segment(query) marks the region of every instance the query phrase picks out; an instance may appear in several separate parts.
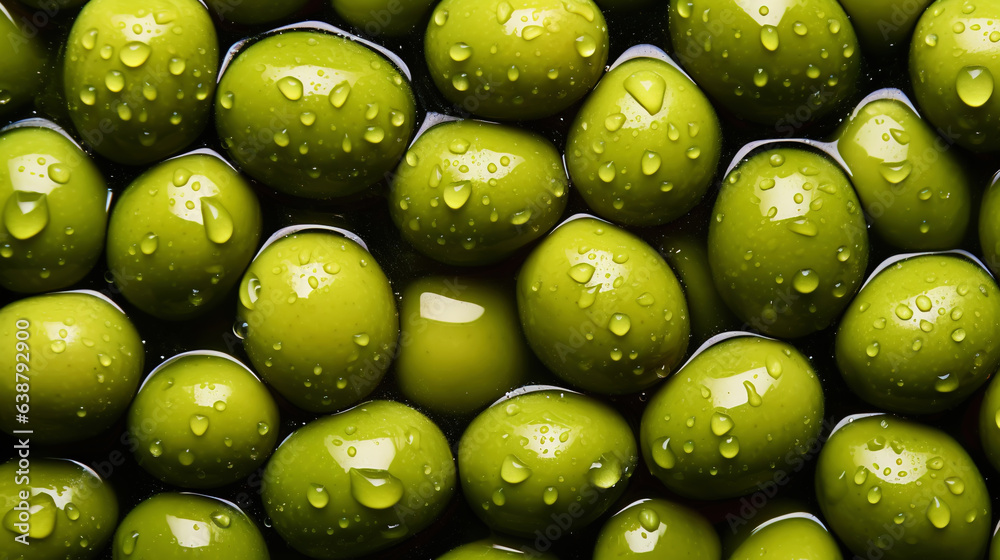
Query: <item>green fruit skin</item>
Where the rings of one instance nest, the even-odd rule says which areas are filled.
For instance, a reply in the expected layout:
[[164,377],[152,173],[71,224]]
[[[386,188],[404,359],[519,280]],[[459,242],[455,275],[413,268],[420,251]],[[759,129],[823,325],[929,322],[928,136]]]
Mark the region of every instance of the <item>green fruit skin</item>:
[[255,523],[241,511],[227,502],[210,497],[193,494],[162,493],[154,496],[137,505],[122,521],[115,533],[113,544],[113,560],[183,560],[193,558],[226,558],[246,560],[270,560],[266,544]]
[[245,25],[252,25],[272,22],[288,17],[297,12],[308,3],[308,0],[284,0],[280,2],[275,2],[271,0],[242,0],[236,2],[221,0],[208,0],[207,4],[222,19]]
[[757,560],[764,558],[771,560],[798,560],[804,558],[811,560],[842,560],[843,558],[836,541],[821,524],[812,519],[800,517],[788,517],[761,526],[732,553],[728,560]]
[[626,231],[592,218],[582,218],[566,223],[549,235],[529,256],[518,275],[517,296],[521,323],[531,348],[547,367],[562,379],[585,390],[607,394],[621,394],[639,391],[654,385],[680,365],[688,345],[690,329],[688,310],[680,284],[661,256],[644,242]]
[[238,320],[246,324],[244,347],[255,368],[267,383],[298,407],[315,413],[330,413],[356,403],[376,388],[392,360],[399,332],[399,322],[392,289],[387,278],[370,254],[354,242],[334,234],[305,232],[284,238],[265,248],[247,270],[239,290]]
[[394,168],[405,151],[415,123],[415,99],[406,78],[385,58],[364,46],[346,38],[314,32],[297,31],[270,36],[242,50],[226,70],[219,86],[215,106],[217,131],[229,153],[245,172],[279,192],[312,199],[329,199],[357,193],[378,182]]
[[100,155],[122,164],[141,165],[160,160],[182,149],[198,137],[207,121],[218,72],[218,43],[214,26],[205,7],[197,0],[153,0],[137,3],[131,0],[91,0],[78,15],[68,38],[63,69],[64,90],[71,119],[81,137]]
[[6,7],[0,15],[0,33],[6,39],[0,46],[0,60],[3,60],[0,75],[0,111],[0,118],[7,119],[12,118],[25,108],[31,105],[39,94],[50,68],[46,52],[38,37],[28,37],[21,28],[20,22],[15,22]]
[[[0,173],[0,200],[4,201],[0,210],[0,285],[10,290],[23,293],[37,293],[65,288],[79,281],[93,268],[103,249],[107,217],[108,190],[101,173],[85,153],[71,141],[55,130],[34,127],[16,129],[0,134],[0,159],[9,162],[5,173]],[[31,203],[25,212],[19,203]]]
[[622,494],[638,463],[638,456],[634,434],[619,413],[596,399],[560,390],[544,390],[519,395],[493,405],[470,423],[459,443],[459,465],[463,493],[471,509],[493,530],[520,537],[535,537],[536,531],[543,531],[557,519],[568,519],[571,525],[567,530],[580,530],[599,518]]
[[108,234],[107,260],[120,292],[132,303],[147,313],[166,320],[184,320],[203,315],[225,299],[251,261],[261,235],[262,225],[261,209],[257,197],[247,182],[223,160],[214,156],[195,154],[173,159],[155,166],[134,181],[122,194],[112,212]]
[[960,245],[968,228],[972,204],[972,186],[963,163],[943,139],[902,101],[883,98],[866,105],[849,118],[837,133],[837,148],[851,173],[854,186],[866,212],[871,218],[875,232],[892,246],[907,250],[933,250],[954,248]]
[[147,379],[131,407],[128,418],[128,431],[134,442],[133,453],[140,466],[157,478],[175,486],[191,488],[212,488],[239,481],[261,466],[277,443],[279,416],[277,406],[262,382],[240,365],[223,357],[208,355],[188,355],[168,364]]
[[721,558],[719,537],[709,523],[700,514],[683,506],[661,499],[646,499],[632,504],[609,519],[600,532],[594,551],[594,560],[608,560],[620,558],[668,558],[680,560],[717,560]]
[[801,337],[829,326],[845,308],[862,281],[868,258],[867,227],[855,193],[843,171],[825,157],[804,150],[781,148],[756,154],[736,168],[726,180],[717,198],[709,231],[708,254],[716,286],[729,307],[744,321],[765,334],[785,338]]
[[776,131],[790,138],[801,124],[823,116],[853,94],[859,73],[861,57],[856,35],[846,14],[836,1],[826,0],[804,3],[793,0],[778,0],[760,8],[732,0],[671,0],[669,30],[677,57],[701,88],[741,118],[754,122],[774,126]]
[[760,484],[771,481],[807,451],[819,436],[823,421],[824,401],[821,384],[807,358],[789,344],[759,337],[740,337],[719,342],[697,356],[663,385],[650,401],[643,415],[640,438],[643,456],[652,473],[671,490],[683,496],[699,499],[718,499],[736,497],[753,491]]
[[1000,273],[1000,218],[1000,177],[995,177],[992,183],[986,190],[981,201],[978,230],[980,242],[985,263],[995,275]]
[[524,384],[530,352],[523,340],[513,295],[495,284],[471,278],[453,277],[432,277],[419,280],[408,286],[403,294],[401,307],[402,323],[399,352],[395,364],[397,381],[404,396],[412,402],[438,412],[462,414],[478,410],[501,397],[508,391]]
[[979,432],[982,445],[990,462],[996,470],[1000,470],[1000,384],[995,379],[989,383],[980,408],[979,425]]
[[741,323],[727,306],[716,288],[712,278],[705,241],[686,235],[676,235],[665,238],[661,245],[661,252],[682,284],[690,313],[691,330],[693,342],[702,342],[717,334],[740,329]]
[[313,558],[324,559],[354,558],[388,548],[417,533],[432,523],[447,506],[455,490],[455,467],[447,439],[434,423],[416,410],[392,401],[373,401],[339,414],[315,420],[295,432],[279,446],[266,467],[262,495],[264,506],[277,531],[292,547]]
[[[142,377],[144,360],[143,344],[139,334],[128,318],[115,307],[99,297],[85,293],[56,293],[21,299],[0,309],[0,340],[3,350],[0,368],[5,380],[0,386],[0,397],[14,406],[18,383],[26,382],[17,373],[28,376],[30,385],[30,419],[31,439],[37,443],[55,444],[92,437],[109,428],[128,408]],[[0,429],[9,434],[26,427],[16,422],[12,411],[0,417]],[[22,330],[24,320],[30,324]]]
[[549,554],[540,553],[532,548],[522,545],[499,543],[491,539],[487,539],[460,546],[437,558],[437,560],[515,560],[529,558],[540,560],[557,560],[557,558]]
[[865,49],[865,54],[871,56],[888,57],[907,47],[918,19],[925,9],[934,0],[911,0],[903,2],[892,0],[840,0],[840,4],[850,17],[853,25]]
[[834,533],[856,554],[880,553],[885,560],[929,560],[933,559],[978,560],[984,556],[990,533],[990,499],[983,479],[969,455],[954,439],[939,430],[889,416],[878,415],[856,420],[835,431],[820,452],[816,476],[816,492],[824,516]]
[[[112,535],[118,519],[118,503],[113,489],[92,470],[74,461],[55,459],[43,459],[31,456],[28,476],[13,458],[0,466],[0,509],[4,531],[4,557],[20,560],[51,560],[56,558],[70,560],[90,560],[99,557],[104,551],[104,546]],[[22,502],[26,502],[31,511],[28,521],[28,538],[24,539],[19,515],[23,510]],[[15,536],[25,540],[15,542]],[[13,556],[8,556],[7,551],[15,552]]]
[[556,224],[566,207],[568,182],[560,154],[550,143],[538,135],[510,127],[474,121],[455,121],[433,127],[418,138],[397,170],[392,182],[390,209],[394,221],[405,239],[423,254],[447,264],[468,266],[489,264],[501,260],[542,235]]
[[352,25],[370,35],[402,36],[408,34],[424,21],[425,16],[436,2],[432,0],[332,0],[332,5],[337,14]]
[[435,8],[425,36],[425,56],[433,80],[446,99],[465,110],[485,118],[511,120],[528,120],[551,116],[571,106],[593,88],[603,73],[609,50],[608,29],[602,13],[593,0],[444,0]]
[[[1000,18],[1000,7],[992,3],[978,4],[979,10],[965,14],[964,9],[967,4],[961,0],[939,0],[925,11],[918,22],[911,42],[909,64],[911,80],[917,102],[928,120],[938,128],[947,131],[951,140],[976,153],[1000,150],[1000,134],[997,129],[1000,118],[1000,95],[994,94],[995,80],[1000,79],[1000,64],[996,57],[997,43],[990,40],[990,27],[987,23],[985,34],[980,28],[985,22]],[[959,51],[963,53],[960,58],[952,55]]]
[[567,144],[567,165],[573,181],[590,208],[603,217],[616,222],[633,225],[656,225],[668,222],[685,214],[699,202],[706,192],[715,173],[721,153],[721,129],[715,112],[707,98],[683,73],[663,61],[649,58],[629,60],[607,74],[589,97],[573,123]]
[[842,375],[852,391],[864,400],[883,409],[908,414],[922,414],[942,411],[954,407],[974,393],[1000,366],[1000,289],[985,270],[959,256],[928,255],[905,260],[882,271],[858,294],[841,321],[836,337],[836,360]]

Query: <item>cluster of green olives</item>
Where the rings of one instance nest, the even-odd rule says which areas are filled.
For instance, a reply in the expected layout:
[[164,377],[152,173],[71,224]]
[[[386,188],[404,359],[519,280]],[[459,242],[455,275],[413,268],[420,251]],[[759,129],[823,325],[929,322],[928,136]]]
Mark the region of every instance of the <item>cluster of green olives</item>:
[[703,560],[1000,560],[993,515],[1000,447],[1000,242],[1000,0],[386,0],[0,0],[0,238],[0,458],[0,548],[0,560],[352,559],[681,558]]

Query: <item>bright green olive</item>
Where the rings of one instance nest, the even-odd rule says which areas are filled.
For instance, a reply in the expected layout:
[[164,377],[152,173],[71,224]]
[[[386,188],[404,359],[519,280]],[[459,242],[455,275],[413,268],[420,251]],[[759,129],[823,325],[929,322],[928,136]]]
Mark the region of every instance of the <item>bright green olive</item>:
[[284,0],[277,2],[270,0],[207,0],[207,4],[220,18],[240,24],[251,25],[271,22],[291,16],[307,4],[309,0]]
[[994,177],[992,182],[983,195],[980,207],[978,233],[985,263],[995,275],[1000,273],[1000,173]]
[[885,415],[846,418],[820,451],[816,475],[816,493],[825,518],[836,535],[857,555],[888,560],[980,560],[985,554],[990,534],[991,508],[986,486],[973,461],[959,443],[937,429]]
[[459,443],[459,468],[464,496],[473,511],[494,530],[517,536],[553,540],[547,530],[554,525],[564,531],[581,529],[600,517],[622,494],[638,463],[635,439],[631,429],[618,412],[597,400],[579,394],[557,390],[543,390],[520,394],[495,404],[470,423]]
[[431,7],[435,4],[435,0],[332,0],[333,9],[345,20],[354,26],[373,36],[381,35],[396,36],[406,35],[415,29],[424,19]]
[[979,421],[979,427],[980,439],[989,461],[995,469],[1000,470],[1000,383],[995,378],[990,383],[986,391],[980,408]]
[[729,560],[759,560],[763,558],[770,560],[797,560],[803,558],[810,560],[842,560],[843,556],[836,541],[822,524],[813,516],[806,514],[792,514],[769,520],[762,524],[729,556]]
[[849,387],[864,400],[883,409],[910,414],[938,412],[955,406],[976,391],[1000,366],[1000,289],[990,275],[976,264],[957,255],[926,255],[900,261],[881,271],[869,282],[850,305],[840,324],[836,337],[836,357],[839,368]]
[[262,500],[275,529],[292,547],[313,558],[322,559],[354,558],[391,547],[414,535],[432,523],[447,506],[455,488],[455,467],[447,439],[433,422],[415,410],[392,401],[373,401],[342,413],[315,420],[295,432],[279,446],[265,468]]
[[560,155],[548,141],[537,135],[511,127],[474,121],[458,121],[441,124],[430,129],[418,138],[397,170],[392,182],[390,209],[394,221],[405,239],[421,252],[441,262],[457,265],[483,265],[501,260],[542,235],[556,224],[566,206],[568,182]]
[[688,77],[666,62],[651,58],[640,58],[627,61],[607,74],[589,97],[574,121],[567,144],[567,165],[573,181],[590,208],[604,218],[625,224],[654,225],[668,222],[685,214],[701,200],[715,174],[721,151],[721,129],[714,110],[706,97]]
[[738,330],[741,324],[723,300],[713,282],[705,242],[692,236],[675,235],[665,238],[661,245],[661,252],[683,286],[689,310],[693,342],[702,342],[717,334],[733,330]]
[[558,560],[554,556],[542,553],[535,549],[522,545],[508,544],[491,539],[487,539],[462,545],[437,558],[437,560],[516,560],[529,558],[537,560]]
[[28,26],[22,26],[21,20],[16,21],[8,9],[0,5],[0,34],[4,39],[0,47],[0,84],[0,117],[7,119],[13,116],[16,112],[31,106],[42,89],[43,81],[48,73],[49,62],[46,52],[37,35],[37,28],[34,34],[28,35]]
[[666,382],[650,401],[643,414],[640,441],[644,458],[652,473],[672,491],[684,496],[700,499],[730,498],[748,493],[762,485],[787,483],[788,472],[805,460],[800,457],[813,450],[822,427],[824,402],[821,384],[807,358],[789,344],[759,337],[738,337],[719,342],[699,354]]
[[899,50],[907,48],[918,19],[932,0],[905,0],[901,1],[891,0],[840,0],[840,4],[850,17],[868,56],[889,57]]
[[[11,404],[8,413],[0,416],[0,429],[9,434],[16,430],[31,429],[34,442],[55,444],[92,437],[109,428],[127,409],[136,391],[143,373],[144,351],[140,335],[124,313],[108,300],[92,292],[47,294],[18,300],[0,309],[0,368],[4,381],[0,385],[0,398]],[[15,423],[15,403],[25,404],[29,426]],[[22,394],[29,394],[29,401],[18,398]]]
[[103,176],[87,155],[72,141],[57,130],[41,127],[25,127],[0,133],[0,160],[8,162],[0,177],[0,285],[12,291],[34,293],[65,288],[79,281],[93,268],[103,249],[107,217],[108,192]]
[[562,224],[533,251],[519,272],[517,294],[521,322],[529,343],[536,354],[555,374],[577,387],[607,395],[635,392],[651,386],[665,377],[679,365],[687,348],[690,329],[687,306],[679,282],[659,254],[639,238],[614,226],[592,218],[581,218]]
[[721,554],[719,538],[710,524],[699,514],[681,505],[660,499],[644,499],[633,503],[610,518],[600,532],[594,551],[594,560],[609,560],[623,558],[666,558],[690,560],[718,560]]
[[852,185],[842,170],[824,156],[800,149],[777,148],[755,154],[738,166],[727,178],[718,196],[709,229],[708,252],[716,287],[731,309],[748,324],[769,335],[787,338],[803,336],[828,327],[845,308],[862,281],[868,258],[867,227]]

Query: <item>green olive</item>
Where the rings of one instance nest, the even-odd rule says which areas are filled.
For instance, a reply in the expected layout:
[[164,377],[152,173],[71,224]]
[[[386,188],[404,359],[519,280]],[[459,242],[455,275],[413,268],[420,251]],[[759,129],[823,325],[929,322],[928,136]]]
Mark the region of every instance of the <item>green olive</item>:
[[1000,470],[1000,383],[995,379],[989,383],[980,408],[979,421],[979,427],[980,439],[989,461],[995,469]]
[[420,24],[425,21],[425,16],[436,2],[432,0],[332,0],[333,9],[346,21],[370,35],[402,36],[411,32]]
[[764,558],[771,560],[796,560],[804,558],[810,560],[842,560],[843,556],[836,541],[818,519],[811,515],[796,513],[769,520],[761,525],[729,556],[729,560],[757,560]]
[[491,539],[488,539],[462,545],[437,558],[437,560],[515,560],[529,558],[540,560],[558,560],[554,556],[540,552],[524,545],[508,544]]
[[220,18],[239,24],[250,25],[267,23],[286,18],[297,12],[308,3],[308,0],[284,0],[277,2],[270,0],[206,0],[209,6]]
[[23,26],[20,20],[16,21],[8,8],[0,5],[0,34],[5,39],[0,46],[0,84],[0,117],[7,119],[13,116],[19,111],[30,107],[43,88],[43,82],[49,73],[48,57],[35,29],[35,33],[30,33],[27,25]]
[[661,499],[644,499],[633,503],[610,518],[600,532],[594,551],[594,560],[609,560],[623,558],[651,558],[655,557],[690,560],[717,560],[721,557],[719,537],[705,518],[684,506]]
[[724,302],[714,284],[708,259],[706,243],[702,240],[686,235],[674,235],[666,238],[661,244],[661,252],[677,276],[683,287],[690,313],[692,342],[700,343],[717,334],[733,330],[739,330],[740,322]]
[[1000,174],[997,174],[983,195],[980,207],[978,233],[985,263],[994,274],[1000,273],[1000,219],[996,219],[1000,214]]

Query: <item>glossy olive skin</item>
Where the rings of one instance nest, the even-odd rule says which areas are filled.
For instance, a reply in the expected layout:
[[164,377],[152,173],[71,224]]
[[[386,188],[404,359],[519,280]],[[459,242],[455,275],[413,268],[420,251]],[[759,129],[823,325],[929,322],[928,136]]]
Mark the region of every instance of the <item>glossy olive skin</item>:
[[540,560],[557,560],[555,556],[538,552],[533,548],[523,545],[496,542],[490,539],[485,539],[460,546],[437,558],[437,560],[515,560],[529,558]]
[[985,553],[990,534],[990,500],[982,477],[966,451],[948,435],[934,428],[884,415],[877,415],[855,420],[835,430],[820,453],[816,472],[816,492],[824,516],[834,533],[857,555],[879,554],[886,560],[981,559]]
[[599,517],[621,496],[638,462],[635,438],[625,420],[613,409],[599,401],[579,394],[552,389],[521,394],[495,404],[470,423],[459,443],[459,465],[463,494],[474,512],[494,530],[519,537],[534,537],[558,519],[571,531],[582,529]]
[[636,225],[656,225],[668,222],[685,214],[701,200],[714,177],[721,151],[721,129],[715,112],[707,98],[688,77],[665,61],[652,58],[638,58],[626,62],[603,77],[578,114],[570,131],[566,149],[568,169],[575,185],[590,208],[602,217],[620,223]]
[[854,191],[843,171],[825,157],[800,149],[778,148],[755,154],[736,168],[725,181],[716,202],[709,229],[708,252],[716,287],[731,309],[750,326],[768,335],[789,338],[804,336],[829,326],[847,305],[863,279],[869,250],[866,224]]
[[979,414],[979,430],[980,440],[990,462],[996,470],[1000,470],[1000,387],[995,378],[989,384],[984,395]]
[[530,120],[553,115],[569,107],[585,95],[599,80],[608,57],[609,43],[608,29],[602,13],[593,0],[442,0],[434,10],[425,36],[424,53],[433,80],[445,98],[464,110],[489,119]]
[[679,282],[659,254],[640,239],[617,227],[592,218],[580,218],[561,225],[531,253],[519,273],[517,283],[518,308],[524,332],[533,351],[553,373],[577,387],[605,394],[620,394],[634,392],[651,386],[665,377],[679,365],[687,348],[690,329],[687,306]]
[[741,323],[727,306],[721,297],[713,281],[707,254],[707,245],[703,240],[687,235],[672,235],[663,240],[660,251],[676,275],[682,286],[687,302],[690,315],[692,343],[700,343],[717,334],[733,330],[739,330]]
[[0,44],[0,70],[0,117],[7,119],[26,107],[31,105],[41,89],[50,65],[44,48],[37,36],[28,37],[21,28],[21,22],[10,17],[8,9],[4,9],[0,16],[0,32],[7,40]]
[[[4,556],[21,560],[51,560],[55,558],[71,560],[89,560],[99,557],[112,534],[118,519],[118,503],[113,489],[91,469],[74,461],[59,459],[43,459],[32,456],[26,469],[14,459],[0,465],[0,515],[6,541],[2,549]],[[12,556],[7,556],[8,551],[18,551]]]
[[262,223],[260,204],[249,184],[221,158],[204,154],[192,154],[169,160],[153,167],[130,184],[120,196],[112,212],[108,234],[107,261],[118,288],[127,299],[145,312],[164,320],[184,320],[203,315],[222,301],[238,281],[251,260],[261,235]]
[[87,155],[72,141],[55,130],[39,127],[17,128],[0,134],[0,160],[8,162],[0,176],[0,273],[0,286],[16,292],[35,293],[62,289],[79,281],[93,268],[103,248],[107,219],[108,192],[103,176]]
[[280,2],[275,2],[271,0],[241,0],[237,2],[228,2],[208,1],[209,7],[222,19],[245,25],[252,25],[276,21],[290,16],[297,12],[308,3],[308,0],[284,0]]
[[880,57],[889,57],[908,46],[918,19],[932,0],[910,0],[906,2],[899,2],[891,0],[840,0],[840,4],[850,17],[853,25],[865,49],[865,55]]
[[464,266],[488,264],[501,260],[542,235],[556,224],[566,206],[568,181],[559,152],[545,139],[535,134],[511,127],[475,121],[454,121],[435,126],[420,136],[400,164],[392,181],[389,202],[393,221],[407,241],[423,254],[444,263]]
[[996,276],[1000,270],[1000,176],[995,176],[992,182],[983,195],[980,209],[978,230],[980,243],[982,248],[982,256],[985,263]]
[[324,559],[354,558],[389,548],[414,535],[433,522],[448,504],[455,490],[455,468],[448,442],[436,424],[415,410],[393,401],[372,401],[345,412],[316,420],[295,432],[279,446],[266,467],[262,497],[264,506],[278,533],[295,549],[313,558]]
[[671,490],[683,496],[700,499],[722,499],[746,494],[762,484],[787,476],[789,471],[816,442],[822,428],[824,401],[821,384],[808,360],[790,344],[758,337],[738,337],[719,342],[695,357],[659,389],[644,411],[640,434],[643,456],[650,471]]
[[854,92],[861,58],[856,35],[847,16],[836,1],[826,0],[804,3],[793,0],[780,0],[763,4],[742,4],[734,0],[670,0],[669,31],[679,60],[703,89],[740,118],[775,127],[776,132],[789,137],[803,124],[823,116]]
[[226,558],[250,560],[270,560],[266,544],[255,523],[240,510],[228,502],[203,495],[165,493],[155,495],[136,506],[122,521],[115,533],[113,544],[113,560],[180,560],[192,558]]
[[1000,366],[1000,289],[987,272],[974,263],[956,255],[927,255],[903,260],[882,271],[870,281],[850,305],[840,324],[836,338],[836,357],[838,366],[849,387],[864,400],[882,409],[909,414],[922,414],[942,411],[957,405],[978,389]]
[[227,151],[245,172],[279,192],[312,199],[329,199],[355,194],[382,180],[396,165],[405,150],[415,124],[415,102],[410,86],[401,72],[377,52],[344,37],[309,31],[294,31],[272,35],[241,50],[225,72],[219,84],[215,106],[217,131]]
[[968,228],[972,205],[973,189],[964,164],[946,142],[904,102],[892,99],[880,99],[867,104],[851,115],[836,135],[837,148],[850,170],[853,183],[867,215],[871,217],[874,231],[889,244],[904,250],[933,250],[954,248],[960,245]]
[[356,403],[376,388],[392,359],[399,332],[399,325],[393,292],[385,275],[369,253],[354,241],[327,232],[304,232],[285,237],[268,246],[255,258],[241,282],[237,321],[246,324],[244,347],[255,368],[267,383],[298,407],[311,412],[330,413]]
[[129,165],[140,165],[159,160],[184,148],[199,136],[207,120],[218,72],[218,43],[215,29],[207,10],[198,0],[154,0],[138,3],[128,0],[90,0],[78,15],[68,38],[63,69],[64,92],[70,116],[79,134],[94,151],[116,162]]
[[[3,345],[0,366],[4,381],[0,386],[0,397],[10,404],[10,413],[0,416],[0,429],[9,434],[14,430],[32,429],[32,442],[53,444],[93,437],[107,429],[126,411],[143,375],[144,351],[140,335],[126,316],[112,304],[90,293],[55,293],[20,299],[0,309],[0,341]],[[28,383],[29,427],[15,423],[14,403],[25,403],[18,388],[20,383]]]
[[396,378],[403,395],[412,402],[438,412],[463,414],[480,409],[501,397],[508,391],[522,385],[526,378],[530,350],[524,342],[513,296],[510,290],[493,283],[472,278],[454,277],[429,277],[417,281],[408,286],[402,295],[400,348],[395,364]]
[[757,560],[764,558],[771,560],[797,560],[803,558],[811,560],[842,560],[843,558],[836,541],[825,528],[814,518],[794,514],[765,522],[729,556],[729,560]]
[[425,21],[425,17],[435,2],[434,0],[332,0],[332,5],[337,14],[352,25],[370,35],[402,36],[411,32],[420,24]]
[[225,357],[213,355],[186,355],[163,366],[146,380],[131,407],[128,419],[128,432],[133,442],[133,453],[140,466],[157,478],[175,486],[191,488],[212,488],[239,481],[263,464],[277,443],[279,416],[276,404],[262,382],[240,364]]
[[646,499],[635,502],[610,518],[601,530],[594,551],[594,560],[608,560],[620,558],[669,558],[681,560],[717,560],[721,557],[719,538],[712,526],[699,514],[681,505],[660,499]]

